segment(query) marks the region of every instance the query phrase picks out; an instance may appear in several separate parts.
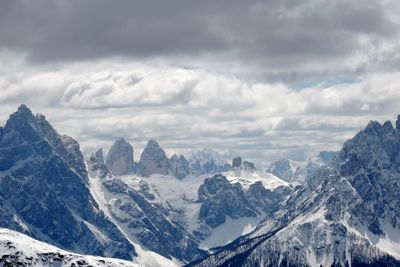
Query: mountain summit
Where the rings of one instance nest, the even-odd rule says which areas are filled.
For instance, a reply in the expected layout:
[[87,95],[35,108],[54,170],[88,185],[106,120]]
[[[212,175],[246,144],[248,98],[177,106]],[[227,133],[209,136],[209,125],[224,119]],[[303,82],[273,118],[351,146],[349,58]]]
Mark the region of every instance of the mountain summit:
[[[205,260],[192,264],[198,266],[400,266],[400,211],[399,207],[400,191],[400,128],[394,128],[390,122],[386,122],[382,125],[378,122],[372,121],[353,138],[346,142],[341,150],[331,161],[328,165],[323,165],[313,173],[313,179],[318,182],[312,191],[306,184],[299,186],[283,201],[277,206],[276,211],[251,233],[222,248],[216,253]],[[400,125],[399,119],[395,125]]]
[[161,174],[166,175],[168,174],[167,163],[167,157],[165,152],[160,146],[157,141],[153,140],[149,140],[143,152],[142,152],[139,164],[139,173],[147,178],[153,174]]
[[118,138],[111,147],[108,153],[106,160],[106,164],[110,171],[115,175],[125,175],[133,172],[134,164],[134,157],[133,148],[130,143],[123,138]]
[[135,255],[135,249],[123,236],[121,232],[106,217],[98,208],[88,189],[88,176],[82,154],[79,149],[79,144],[69,136],[60,136],[47,121],[43,115],[33,115],[28,107],[22,105],[10,117],[1,132],[0,145],[0,226],[20,231],[33,237],[72,251],[81,253],[130,259]]

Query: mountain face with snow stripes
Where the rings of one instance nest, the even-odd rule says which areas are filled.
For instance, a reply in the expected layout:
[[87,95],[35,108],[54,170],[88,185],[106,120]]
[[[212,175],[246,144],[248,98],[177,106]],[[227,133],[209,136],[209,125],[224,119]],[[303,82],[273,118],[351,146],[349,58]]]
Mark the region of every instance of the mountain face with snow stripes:
[[139,264],[123,260],[84,255],[68,252],[59,248],[31,238],[23,234],[8,229],[0,228],[0,266],[8,267],[23,266],[57,266],[62,267],[73,266],[88,267],[92,266],[103,267],[117,266],[136,267],[140,267]]
[[[320,184],[312,191],[308,185],[298,186],[280,205],[277,210],[251,233],[222,248],[216,253],[203,260],[190,264],[190,266],[400,266],[400,211],[399,207],[400,193],[400,127],[393,128],[390,122],[383,123],[371,122],[367,127],[346,143],[330,164],[318,170],[315,174]],[[400,119],[396,124],[400,125]]]
[[[182,180],[173,177],[160,174],[154,175],[148,178],[134,175],[115,177],[101,161],[93,155],[87,163],[92,193],[102,209],[131,240],[138,240],[143,246],[156,252],[169,259],[175,258],[187,262],[207,256],[207,252],[202,249],[202,243],[213,237],[213,232],[229,227],[228,219],[250,218],[258,221],[272,211],[276,203],[291,190],[289,186],[283,186],[278,190],[265,188],[260,181],[253,181],[253,184],[243,186],[238,182],[233,183],[226,177],[220,174],[209,177],[189,177]],[[231,233],[231,240],[239,236]],[[222,241],[216,245],[223,245],[226,241]]]
[[103,255],[125,259],[130,259],[136,255],[134,247],[128,242],[114,224],[109,221],[97,206],[89,191],[88,177],[83,157],[79,150],[79,144],[70,137],[60,136],[51,126],[42,115],[34,116],[26,106],[21,106],[18,111],[11,115],[2,131],[0,143],[0,226],[17,230],[39,239],[69,250],[85,254]]
[[[241,200],[256,199],[256,194],[263,194],[266,189],[261,185],[262,190],[249,188],[247,183],[243,188],[238,184],[234,186],[230,180],[222,176],[204,175],[200,177],[195,176],[190,166],[195,160],[188,161],[182,156],[173,156],[165,166],[169,172],[176,174],[188,173],[177,178],[162,172],[148,173],[149,177],[142,176],[128,171],[133,165],[132,148],[125,140],[119,140],[104,163],[103,151],[98,151],[85,163],[78,144],[73,138],[60,135],[55,131],[42,115],[35,115],[25,106],[21,106],[16,113],[12,114],[5,127],[1,129],[0,153],[0,203],[1,207],[0,226],[16,230],[38,239],[76,253],[113,257],[143,262],[142,258],[151,257],[147,251],[154,251],[162,258],[155,263],[162,267],[159,262],[175,265],[173,261],[189,262],[207,256],[208,252],[200,248],[205,244],[221,245],[240,236],[247,224],[239,224],[237,232],[209,241],[217,232],[230,227],[227,221],[243,218],[259,221],[265,214],[258,205],[251,206],[251,212],[235,214],[223,211],[224,207],[217,204],[226,202],[225,196],[210,195],[201,189],[213,184],[217,185],[221,178],[229,188],[234,188],[235,196],[243,196],[230,205],[233,210],[238,210],[242,205]],[[211,150],[203,150],[201,154],[197,154],[196,159],[200,166],[214,166],[210,169],[205,168],[201,172],[218,170],[218,164],[226,171],[229,165]],[[150,141],[149,148],[138,164],[144,166],[146,161],[165,162],[165,154],[155,141]],[[162,192],[168,179],[175,182],[180,191],[173,194]],[[114,162],[112,167],[123,166],[129,175],[115,176],[106,163]],[[220,212],[221,221],[214,223],[205,218]],[[160,177],[160,184],[151,183]],[[191,192],[184,185],[192,186]],[[255,188],[260,186],[253,180]],[[124,160],[118,161],[121,156]]]
[[[42,115],[33,115],[29,108],[22,105],[0,130],[0,227],[9,228],[0,230],[0,266],[5,266],[2,255],[7,255],[8,264],[33,261],[38,267],[57,261],[67,266],[79,262],[96,266],[118,266],[122,261],[78,255],[85,254],[130,260],[132,266],[241,266],[400,266],[400,118],[396,124],[372,122],[344,145],[340,152],[323,152],[303,163],[284,160],[271,164],[267,171],[258,171],[252,163],[237,157],[229,164],[213,150],[205,149],[195,152],[187,160],[184,156],[173,155],[170,159],[157,142],[150,140],[139,162],[134,162],[132,145],[123,139],[118,139],[106,157],[100,149],[85,162],[78,144],[73,138],[58,134]],[[40,243],[38,250],[26,244],[30,238],[9,230],[14,230],[60,248]]]

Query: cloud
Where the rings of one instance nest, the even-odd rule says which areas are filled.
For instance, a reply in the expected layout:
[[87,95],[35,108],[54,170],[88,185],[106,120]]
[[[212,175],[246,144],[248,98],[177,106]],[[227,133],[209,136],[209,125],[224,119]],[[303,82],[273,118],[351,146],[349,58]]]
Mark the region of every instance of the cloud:
[[0,98],[2,121],[21,103],[26,103],[36,112],[45,114],[60,132],[76,137],[81,143],[85,152],[89,153],[100,146],[107,149],[117,136],[123,136],[132,142],[136,150],[140,151],[149,138],[158,139],[167,150],[184,152],[197,147],[214,147],[228,156],[241,155],[258,162],[287,157],[300,159],[322,150],[338,149],[345,140],[351,137],[371,119],[383,120],[393,118],[398,113],[400,100],[398,72],[369,75],[354,83],[328,84],[323,83],[295,91],[283,83],[252,82],[234,76],[199,70],[141,64],[105,64],[97,62],[83,65],[69,65],[57,70],[48,70],[41,68],[20,67],[25,72],[5,74],[0,79],[2,91]]
[[122,0],[112,2],[104,0],[70,1],[57,1],[39,0],[34,3],[30,1],[8,1],[0,3],[0,47],[21,54],[33,64],[43,64],[88,61],[115,57],[120,60],[161,61],[178,67],[197,68],[242,76],[257,80],[280,81],[294,85],[306,79],[325,79],[333,75],[358,75],[367,71],[385,68],[398,71],[399,64],[394,59],[399,57],[399,18],[400,4],[394,0],[381,1],[375,0],[355,0],[326,1],[322,0],[300,1],[203,1],[196,3],[179,0],[166,1],[152,0],[143,2]]
[[237,154],[255,161],[268,161],[283,157],[302,158],[321,150],[339,149],[341,144],[372,119],[382,120],[394,118],[399,111],[400,39],[400,3],[394,0],[284,1],[210,1],[192,2],[180,0],[119,1],[93,0],[52,1],[44,0],[34,1],[0,1],[0,61],[6,63],[0,65],[0,119],[3,123],[20,103],[26,103],[36,112],[45,114],[60,132],[76,137],[88,153],[100,146],[107,148],[116,137],[125,135],[139,152],[149,138],[156,138],[169,151],[187,151],[193,148],[208,146],[218,149],[228,158]]

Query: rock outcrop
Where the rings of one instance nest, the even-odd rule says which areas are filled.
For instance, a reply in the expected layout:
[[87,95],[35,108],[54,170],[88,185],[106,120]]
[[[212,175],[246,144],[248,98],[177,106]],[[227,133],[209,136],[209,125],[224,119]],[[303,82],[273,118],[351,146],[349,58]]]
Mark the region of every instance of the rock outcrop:
[[153,174],[158,174],[167,175],[168,173],[167,162],[168,160],[165,152],[159,145],[155,140],[149,140],[146,147],[143,151],[139,163],[139,174],[146,177],[150,177]]
[[190,164],[183,155],[177,156],[175,153],[168,161],[168,172],[169,174],[174,176],[179,179],[183,179],[184,178],[191,173],[190,168]]
[[108,153],[106,160],[106,165],[111,172],[116,176],[129,174],[133,172],[134,168],[133,146],[123,138],[118,138],[111,147]]
[[75,252],[103,256],[110,256],[119,258],[130,259],[136,254],[134,248],[119,230],[98,208],[89,190],[88,174],[77,142],[70,137],[59,135],[46,120],[43,115],[33,115],[29,108],[23,105],[15,113],[11,115],[3,129],[0,144],[0,226],[21,231],[33,237]]

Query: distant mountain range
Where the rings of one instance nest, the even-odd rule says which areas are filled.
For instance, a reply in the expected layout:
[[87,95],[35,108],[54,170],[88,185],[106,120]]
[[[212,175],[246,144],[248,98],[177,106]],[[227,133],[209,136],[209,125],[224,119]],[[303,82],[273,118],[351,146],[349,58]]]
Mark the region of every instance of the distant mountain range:
[[[133,146],[123,138],[118,138],[105,156],[101,148],[85,161],[78,144],[73,138],[57,133],[43,115],[33,115],[29,108],[23,105],[11,115],[4,127],[0,129],[0,227],[5,228],[0,230],[0,266],[31,265],[43,266],[43,262],[57,262],[62,266],[122,266],[120,259],[132,262],[132,266],[285,266],[400,266],[400,119],[396,124],[372,122],[352,139],[346,142],[340,152],[323,152],[305,162],[296,162],[285,159],[272,163],[266,170],[257,170],[253,163],[236,156],[229,164],[215,151],[208,149],[193,152],[189,159],[180,154],[168,157],[156,140],[150,140],[138,160],[134,159]],[[25,235],[47,243],[34,243]],[[82,256],[82,254],[100,256],[108,259]]]
[[[154,174],[172,175],[179,179],[182,179],[191,174],[197,176],[208,174],[213,174],[231,170],[231,165],[227,162],[214,150],[207,148],[198,151],[194,151],[188,160],[182,155],[178,155],[174,154],[171,158],[168,158],[163,148],[162,149],[156,140],[149,140],[145,148],[142,153],[139,161],[135,163],[133,156],[133,146],[123,138],[118,138],[111,147],[106,157],[105,163],[107,167],[114,175],[118,176],[123,175],[136,174],[140,176],[149,177]],[[99,158],[103,158],[103,150],[99,149],[97,153]]]

